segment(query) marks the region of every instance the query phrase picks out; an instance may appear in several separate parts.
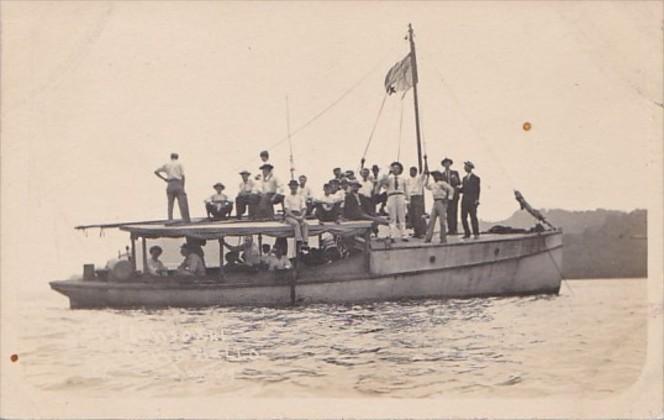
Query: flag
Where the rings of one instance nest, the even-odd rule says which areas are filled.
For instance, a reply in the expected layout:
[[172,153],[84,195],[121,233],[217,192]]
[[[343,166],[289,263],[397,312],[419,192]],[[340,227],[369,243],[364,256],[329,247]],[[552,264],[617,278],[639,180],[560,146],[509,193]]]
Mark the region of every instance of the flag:
[[401,91],[406,91],[413,86],[413,73],[411,55],[409,53],[400,61],[390,68],[385,78],[385,88],[388,94],[395,93]]

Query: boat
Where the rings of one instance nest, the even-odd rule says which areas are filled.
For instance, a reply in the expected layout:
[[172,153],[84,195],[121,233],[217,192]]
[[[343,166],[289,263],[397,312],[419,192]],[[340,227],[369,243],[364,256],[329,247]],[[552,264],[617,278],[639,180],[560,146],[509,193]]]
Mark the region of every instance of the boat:
[[[293,242],[293,228],[280,220],[236,220],[214,221],[200,219],[185,223],[162,221],[133,222],[82,226],[77,228],[117,228],[129,234],[132,246],[124,256],[100,270],[89,264],[84,265],[82,277],[50,282],[51,288],[69,298],[70,308],[143,308],[231,306],[277,306],[322,303],[349,304],[374,301],[437,298],[462,298],[496,296],[520,296],[538,294],[558,294],[561,283],[563,234],[525,201],[522,194],[516,191],[515,196],[522,208],[532,214],[538,223],[530,231],[504,230],[499,233],[483,233],[478,239],[466,240],[450,235],[447,243],[429,243],[415,237],[407,241],[395,241],[375,235],[375,223],[368,220],[350,220],[324,223],[317,220],[307,220],[310,237],[317,238],[319,252],[326,238],[333,238],[338,257],[321,262],[309,260],[299,252],[295,252],[292,269],[275,271],[256,269],[230,269],[223,264],[228,238],[252,236],[260,244],[268,237]],[[147,268],[147,240],[174,238],[201,244],[218,241],[219,266],[207,268],[205,276],[180,275],[173,269],[165,276],[149,275]],[[409,24],[410,54],[388,72],[394,76],[393,68],[408,76],[407,87],[413,89],[419,171],[426,170],[426,154],[422,155],[417,99],[417,68],[412,28]],[[141,242],[142,268],[138,263],[137,241]]]

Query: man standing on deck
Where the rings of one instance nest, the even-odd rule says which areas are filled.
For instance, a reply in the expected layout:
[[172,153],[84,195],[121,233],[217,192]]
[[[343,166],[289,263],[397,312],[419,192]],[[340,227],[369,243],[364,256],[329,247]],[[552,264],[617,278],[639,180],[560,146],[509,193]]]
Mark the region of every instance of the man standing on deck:
[[415,167],[410,167],[410,176],[406,181],[406,188],[408,203],[408,217],[414,231],[414,237],[419,238],[424,236],[426,229],[426,224],[423,219],[424,211],[424,194],[423,177],[418,174],[418,169]]
[[359,195],[362,209],[366,213],[372,216],[375,212],[375,207],[373,204],[372,197],[374,186],[374,181],[370,177],[370,170],[367,168],[362,168],[360,172],[361,178],[360,182]]
[[405,236],[406,195],[405,182],[405,178],[401,176],[403,172],[403,165],[399,162],[393,162],[390,166],[390,174],[383,176],[377,184],[377,191],[383,186],[386,191],[390,230],[390,238],[393,243],[396,236],[404,241],[409,241]]
[[456,190],[453,196],[448,198],[447,205],[447,226],[449,230],[449,234],[455,235],[458,234],[457,224],[458,220],[458,213],[459,191],[461,182],[458,171],[450,169],[453,163],[452,159],[445,157],[441,163],[444,168],[442,175],[442,180],[453,187]]
[[464,232],[463,238],[466,239],[470,238],[470,231],[467,219],[470,214],[470,216],[473,234],[475,239],[479,239],[479,228],[477,214],[477,207],[479,206],[480,186],[480,178],[473,173],[474,165],[471,161],[466,161],[464,164],[464,169],[466,173],[462,181],[461,191],[463,195],[461,202],[461,215]]
[[174,202],[177,197],[181,218],[186,222],[190,222],[187,196],[184,189],[185,179],[184,171],[182,166],[178,160],[180,156],[176,153],[172,153],[170,157],[170,161],[155,170],[154,173],[157,177],[163,180],[167,183],[168,215],[168,221],[173,220],[173,212]]

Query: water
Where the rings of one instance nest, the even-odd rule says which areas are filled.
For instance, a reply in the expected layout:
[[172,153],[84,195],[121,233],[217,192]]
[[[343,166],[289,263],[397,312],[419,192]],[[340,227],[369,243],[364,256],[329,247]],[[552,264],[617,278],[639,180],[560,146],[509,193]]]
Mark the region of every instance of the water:
[[146,397],[221,396],[263,397],[378,397],[502,396],[519,397],[564,396],[602,398],[619,392],[637,379],[645,359],[647,314],[645,279],[569,281],[558,296],[393,302],[358,305],[319,305],[291,308],[213,308],[198,310],[69,310],[65,298],[44,290],[22,305],[17,350],[25,382],[41,390],[65,395],[74,391],[80,397],[107,396],[115,391]]

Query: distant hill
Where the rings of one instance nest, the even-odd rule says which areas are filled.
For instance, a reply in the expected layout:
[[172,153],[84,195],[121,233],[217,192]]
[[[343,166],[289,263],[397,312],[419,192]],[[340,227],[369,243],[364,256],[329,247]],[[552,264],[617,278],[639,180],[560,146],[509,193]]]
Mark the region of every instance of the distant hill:
[[[563,228],[563,277],[568,278],[604,278],[643,277],[647,276],[647,210],[635,210],[629,213],[619,211],[600,209],[589,211],[570,211],[558,209],[540,210],[552,224]],[[496,224],[519,228],[528,228],[534,226],[534,220],[526,211],[517,211],[506,220],[493,223],[480,221],[480,229],[485,230]]]

